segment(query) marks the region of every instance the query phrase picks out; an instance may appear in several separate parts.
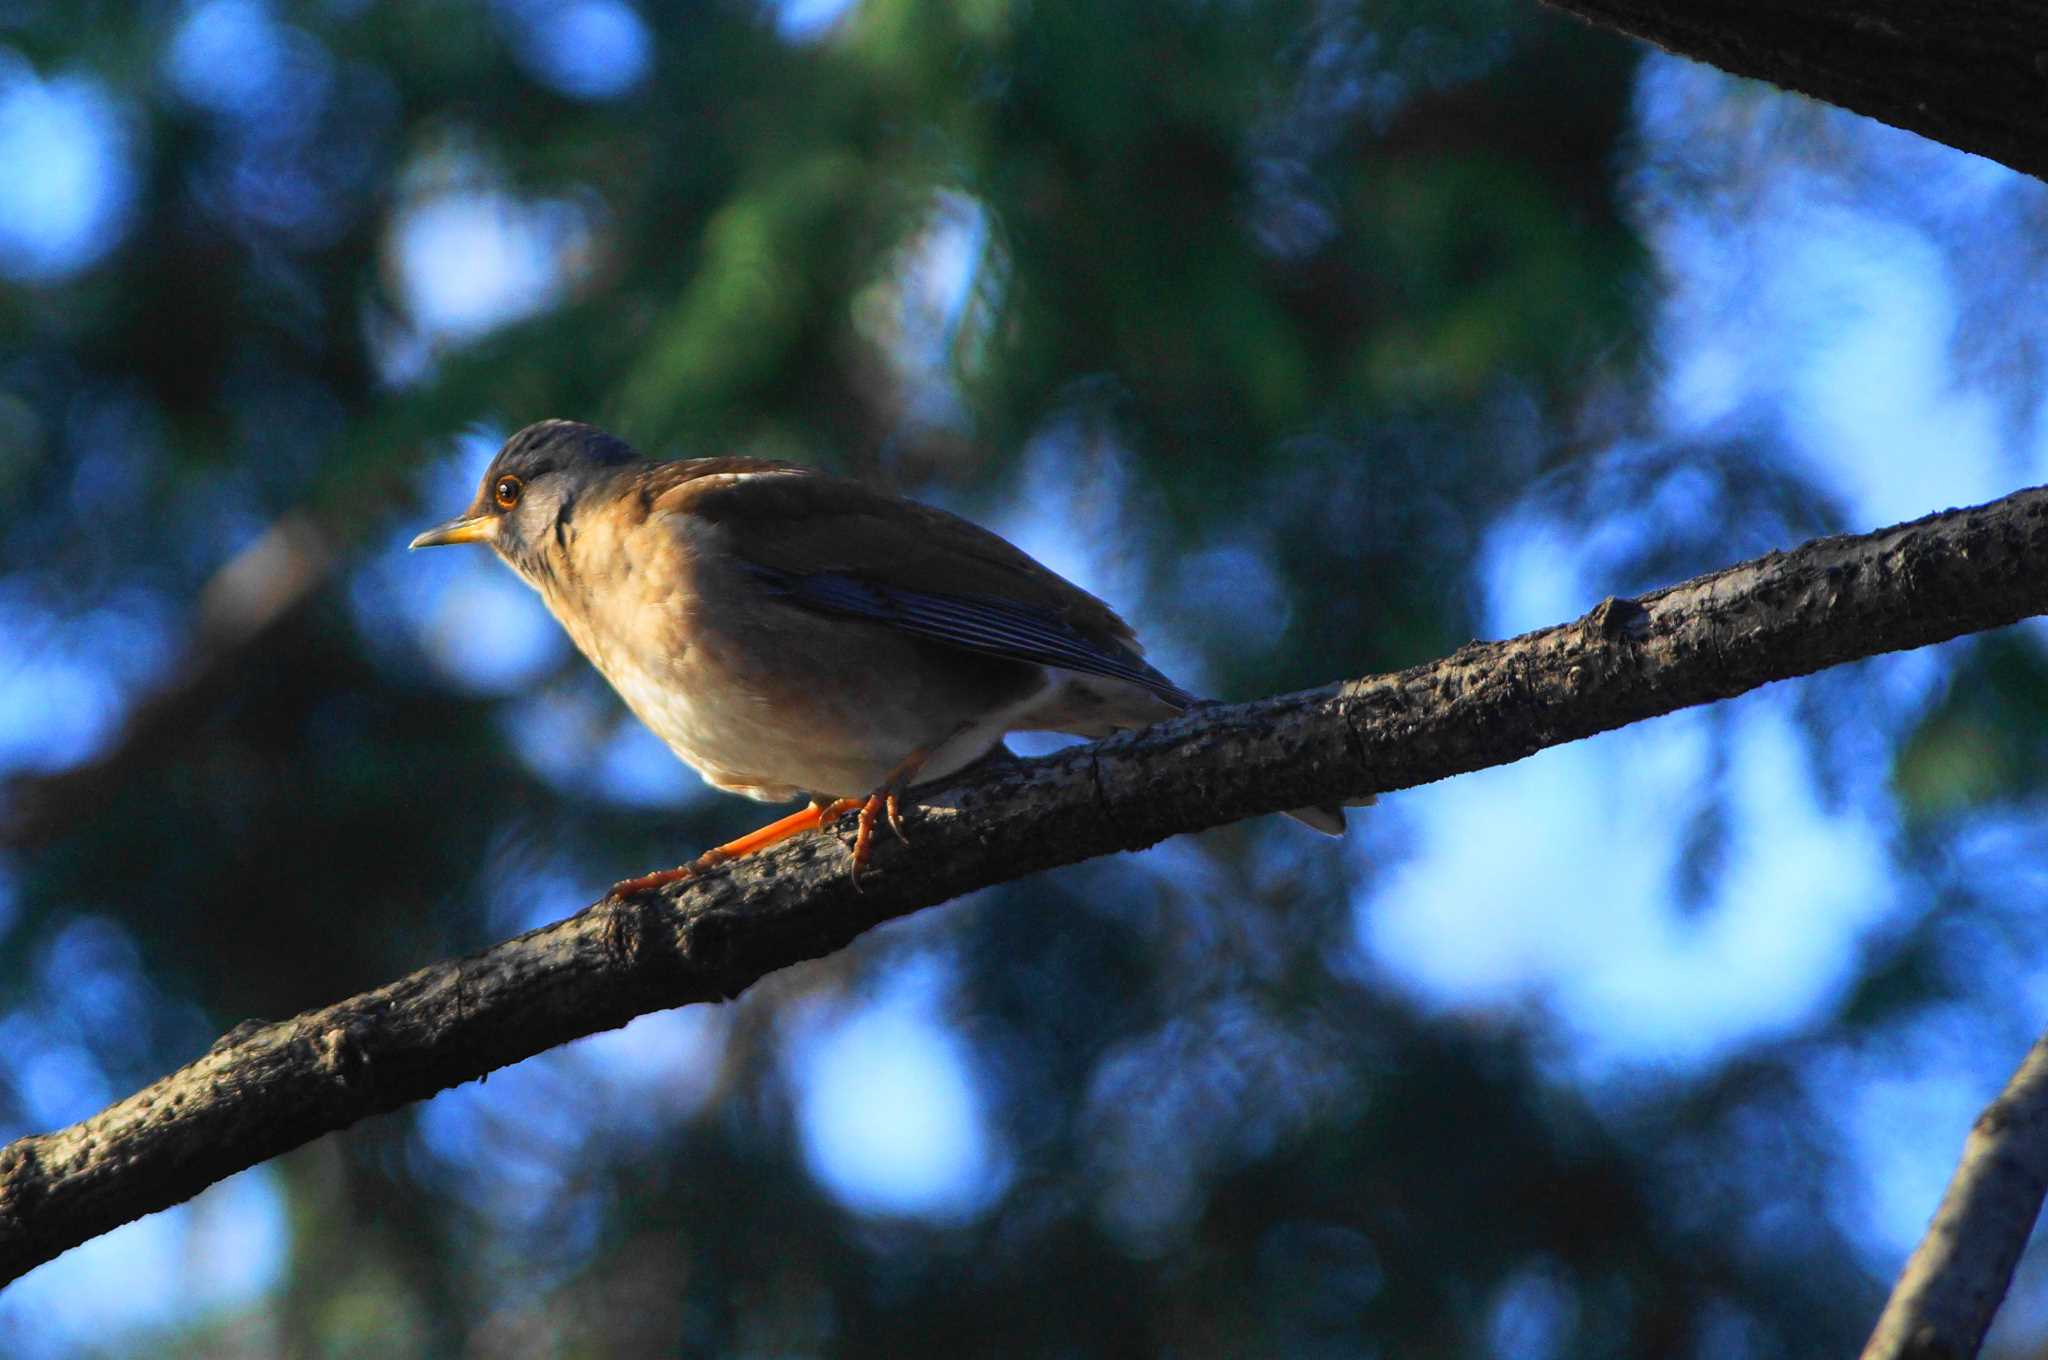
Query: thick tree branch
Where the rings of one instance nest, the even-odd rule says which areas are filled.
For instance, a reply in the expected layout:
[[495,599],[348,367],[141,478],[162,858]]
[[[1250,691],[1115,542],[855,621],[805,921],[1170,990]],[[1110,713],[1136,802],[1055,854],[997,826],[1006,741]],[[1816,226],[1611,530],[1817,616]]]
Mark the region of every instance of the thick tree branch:
[[1966,1140],[1961,1160],[1923,1239],[1909,1259],[1862,1355],[1862,1360],[1963,1360],[1977,1354],[2033,1229],[2048,1185],[2048,1034],[2035,1041],[2014,1077],[1979,1117]]
[[1629,601],[1609,600],[1583,619],[1499,643],[1473,644],[1432,665],[1252,703],[1204,708],[1171,722],[1032,761],[983,770],[931,792],[910,815],[914,852],[884,839],[862,893],[851,887],[842,843],[809,836],[640,902],[608,901],[463,960],[432,965],[387,986],[283,1022],[239,1026],[197,1061],[82,1123],[0,1148],[0,1279],[11,1278],[75,1244],[311,1139],[651,1010],[734,996],[767,972],[834,951],[871,926],[993,883],[1278,809],[1396,790],[1520,758],[1540,749],[1876,653],[1925,645],[2048,611],[2048,488],[1865,536],[1823,539]]
[[2030,0],[1963,0],[1935,5],[1919,0],[1544,0],[1554,7],[1730,72],[1771,82],[2039,176],[2048,171],[2048,34],[2041,5]]

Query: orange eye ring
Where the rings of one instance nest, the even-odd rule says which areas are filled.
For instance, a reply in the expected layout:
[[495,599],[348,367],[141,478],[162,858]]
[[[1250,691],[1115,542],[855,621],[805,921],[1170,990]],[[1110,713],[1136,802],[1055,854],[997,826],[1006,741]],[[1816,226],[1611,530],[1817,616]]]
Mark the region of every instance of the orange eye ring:
[[523,482],[519,477],[507,474],[498,478],[493,487],[493,500],[503,510],[511,510],[518,504],[523,491]]

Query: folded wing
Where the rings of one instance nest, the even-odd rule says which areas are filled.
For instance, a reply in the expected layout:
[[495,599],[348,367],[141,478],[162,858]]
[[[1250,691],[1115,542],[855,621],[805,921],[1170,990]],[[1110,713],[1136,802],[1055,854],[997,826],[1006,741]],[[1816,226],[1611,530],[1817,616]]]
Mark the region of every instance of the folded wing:
[[1143,688],[1175,707],[1186,709],[1195,699],[1129,648],[1090,639],[1059,618],[1034,607],[998,598],[940,593],[902,587],[835,570],[802,574],[751,563],[748,568],[775,593],[801,607],[882,623],[907,633],[971,651],[1120,680]]

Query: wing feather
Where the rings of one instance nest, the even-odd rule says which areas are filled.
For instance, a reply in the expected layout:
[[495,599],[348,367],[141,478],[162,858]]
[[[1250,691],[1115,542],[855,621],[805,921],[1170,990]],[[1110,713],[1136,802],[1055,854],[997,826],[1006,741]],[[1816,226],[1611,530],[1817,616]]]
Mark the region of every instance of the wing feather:
[[999,536],[950,513],[794,464],[735,458],[670,463],[649,508],[701,517],[725,528],[741,563],[776,594],[798,607],[878,622],[930,640],[980,653],[1111,678],[1141,687],[1178,708],[1195,700],[1145,661],[1129,627],[1104,602],[1062,578]]
[[778,595],[801,607],[879,622],[911,634],[972,651],[1116,679],[1145,689],[1178,708],[1188,708],[1195,699],[1132,651],[1119,647],[1113,650],[1084,637],[1062,620],[1029,606],[994,598],[947,595],[886,585],[835,571],[800,575],[750,563],[752,573]]

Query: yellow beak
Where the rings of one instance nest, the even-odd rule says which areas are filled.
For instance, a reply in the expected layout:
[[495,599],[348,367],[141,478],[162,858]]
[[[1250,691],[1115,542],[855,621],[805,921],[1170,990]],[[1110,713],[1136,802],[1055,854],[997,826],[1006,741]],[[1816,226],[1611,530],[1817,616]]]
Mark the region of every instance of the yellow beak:
[[409,549],[417,549],[422,547],[488,541],[494,536],[496,520],[493,516],[484,515],[457,518],[422,532],[409,543]]

